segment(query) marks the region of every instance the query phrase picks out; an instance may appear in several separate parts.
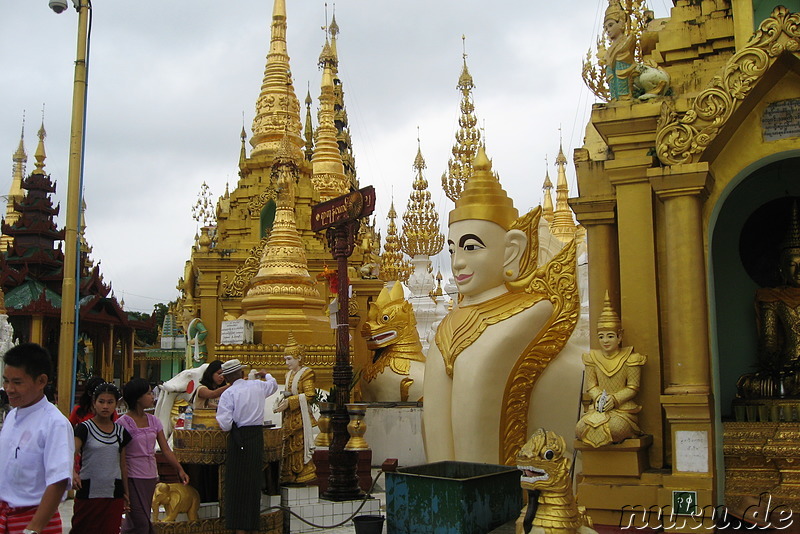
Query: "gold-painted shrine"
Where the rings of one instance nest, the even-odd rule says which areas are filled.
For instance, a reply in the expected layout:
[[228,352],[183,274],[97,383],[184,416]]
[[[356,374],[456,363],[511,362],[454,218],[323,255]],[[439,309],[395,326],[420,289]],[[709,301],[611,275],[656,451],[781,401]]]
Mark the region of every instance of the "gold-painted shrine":
[[[669,18],[654,20],[645,13],[639,20],[637,60],[668,73],[669,89],[654,97],[637,91],[638,77],[626,95],[623,69],[603,71],[611,81],[620,82],[621,93],[593,107],[584,147],[575,151],[579,196],[569,201],[588,235],[590,310],[593,326],[601,310],[606,289],[623,318],[626,341],[650,358],[642,370],[639,422],[653,442],[630,457],[634,469],[622,476],[604,463],[619,457],[627,441],[584,457],[584,475],[578,486],[579,501],[599,524],[619,524],[621,507],[640,505],[672,509],[674,492],[696,491],[698,509],[707,517],[713,507],[724,503],[731,512],[741,512],[742,495],[770,491],[776,504],[800,505],[792,449],[800,446],[791,417],[780,416],[780,421],[733,422],[738,379],[760,361],[754,300],[757,289],[771,284],[757,275],[778,264],[777,244],[785,234],[792,201],[800,196],[800,122],[789,111],[800,105],[800,15],[772,2],[769,7],[746,0],[697,2],[676,0]],[[764,263],[751,267],[756,256]]]

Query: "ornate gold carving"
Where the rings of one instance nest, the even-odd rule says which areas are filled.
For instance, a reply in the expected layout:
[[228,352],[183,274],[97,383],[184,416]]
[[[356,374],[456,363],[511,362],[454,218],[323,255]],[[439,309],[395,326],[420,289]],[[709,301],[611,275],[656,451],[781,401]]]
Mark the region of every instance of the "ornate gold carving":
[[477,119],[475,115],[472,91],[474,87],[473,79],[467,67],[466,60],[467,54],[463,52],[463,66],[457,87],[462,95],[460,106],[461,114],[459,118],[459,129],[455,135],[456,141],[452,148],[452,156],[448,162],[448,171],[442,175],[442,187],[448,197],[454,202],[460,197],[462,189],[473,173],[472,164],[478,148],[482,143],[480,131],[477,127]]
[[[154,523],[156,530],[159,534],[229,534],[230,532],[225,525],[225,518],[213,518],[194,521],[160,522]],[[261,514],[260,525],[259,532],[267,534],[283,534],[283,510],[277,510],[275,511]]]
[[232,280],[223,282],[222,295],[226,297],[242,297],[244,293],[244,289],[256,273],[259,267],[261,257],[268,240],[268,236],[260,240],[259,244],[250,249],[247,259],[235,272]]
[[[173,433],[174,452],[179,462],[212,465],[219,465],[225,462],[227,447],[227,433],[220,430],[193,430],[175,429]],[[264,451],[263,460],[265,465],[270,462],[279,461],[281,457],[281,429],[266,428],[263,430],[264,436]]]
[[504,408],[501,420],[500,443],[501,457],[506,464],[512,464],[516,453],[525,442],[527,434],[527,420],[529,400],[534,385],[546,367],[562,350],[577,323],[580,306],[576,275],[576,245],[573,239],[550,262],[535,271],[530,278],[521,273],[520,281],[527,282],[525,289],[528,293],[542,295],[549,299],[553,305],[554,309],[549,322],[528,346],[512,370],[505,388],[503,404]]
[[262,210],[266,203],[270,200],[276,201],[277,197],[277,191],[271,186],[264,189],[261,194],[252,197],[248,203],[247,208],[248,214],[253,218],[259,218]]
[[695,98],[691,108],[683,114],[671,113],[669,122],[659,129],[656,138],[657,155],[663,163],[671,165],[695,162],[716,137],[732,115],[781,53],[788,52],[797,56],[800,49],[800,14],[791,12],[782,5],[773,10],[771,17],[764,20],[745,48],[736,53],[727,63],[721,73],[713,78],[708,87]]
[[445,238],[440,229],[438,214],[432,201],[427,181],[423,175],[423,171],[426,167],[418,141],[418,151],[413,167],[417,172],[413,184],[406,211],[403,215],[403,233],[400,240],[402,251],[412,258],[417,255],[434,256],[442,250]]
[[381,256],[381,262],[379,276],[380,279],[386,281],[407,281],[412,269],[410,263],[404,259],[399,240],[395,220],[397,215],[392,201],[388,216],[389,220],[386,239],[384,246],[384,252]]

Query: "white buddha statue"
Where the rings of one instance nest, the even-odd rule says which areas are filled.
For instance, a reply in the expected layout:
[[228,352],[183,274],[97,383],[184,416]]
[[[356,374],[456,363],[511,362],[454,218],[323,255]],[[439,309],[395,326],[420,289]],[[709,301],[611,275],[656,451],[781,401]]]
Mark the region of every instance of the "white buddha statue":
[[429,462],[448,460],[490,463],[510,463],[528,435],[527,422],[531,390],[548,363],[558,354],[575,326],[579,305],[575,275],[575,247],[572,241],[545,267],[537,269],[539,207],[521,218],[491,170],[491,163],[481,147],[474,163],[474,171],[449,217],[448,244],[453,275],[460,294],[459,301],[441,323],[427,357],[425,372],[423,417],[426,454]]

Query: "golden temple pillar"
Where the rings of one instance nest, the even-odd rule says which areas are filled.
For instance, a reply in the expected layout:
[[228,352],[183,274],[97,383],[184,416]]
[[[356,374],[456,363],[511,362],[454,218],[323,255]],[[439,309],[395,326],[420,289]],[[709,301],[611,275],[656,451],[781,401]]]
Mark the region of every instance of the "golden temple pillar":
[[102,376],[106,382],[113,382],[114,374],[114,329],[113,325],[109,325],[109,329],[106,338],[103,342],[105,355],[104,360],[104,366],[102,372]]
[[[122,382],[123,384],[129,381],[134,376],[134,346],[135,330],[132,329],[128,338],[122,342],[123,346],[123,371]],[[146,374],[142,374],[142,377],[147,378]]]
[[[619,252],[619,289],[620,307],[624,330],[622,343],[634,346],[637,352],[647,355],[648,361],[642,372],[640,391],[638,397],[642,406],[639,422],[643,432],[653,435],[653,443],[649,451],[649,466],[659,468],[663,466],[663,429],[660,403],[661,385],[661,352],[658,295],[659,291],[656,264],[656,247],[654,229],[653,193],[647,177],[647,169],[653,164],[650,156],[639,156],[606,161],[605,166],[610,182],[615,186],[617,201],[617,221]],[[610,293],[613,302],[616,296]]]
[[598,348],[596,329],[597,320],[602,310],[604,294],[606,290],[613,296],[616,306],[619,293],[619,249],[617,241],[616,215],[615,211],[616,203],[613,198],[590,198],[589,200],[577,199],[572,199],[570,204],[579,222],[586,228],[588,260],[590,267],[589,274],[590,330],[590,345],[594,348]]
[[30,342],[35,343],[42,345],[44,341],[43,328],[43,316],[39,315],[35,315],[31,317],[30,336]]
[[714,402],[711,394],[707,299],[702,204],[713,182],[707,162],[649,169],[648,173],[653,189],[664,204],[666,262],[664,291],[666,322],[664,347],[665,371],[665,391],[661,398],[670,431],[672,474],[663,478],[662,499],[668,502],[673,491],[697,490],[697,502],[700,507],[716,503],[714,477],[715,471]]
[[199,316],[208,330],[205,340],[207,351],[206,363],[210,362],[216,359],[215,354],[215,345],[218,341],[217,336],[222,320],[219,309],[217,296],[219,293],[219,286],[217,277],[212,273],[206,275],[201,272],[198,282],[198,288],[199,300],[198,304]]

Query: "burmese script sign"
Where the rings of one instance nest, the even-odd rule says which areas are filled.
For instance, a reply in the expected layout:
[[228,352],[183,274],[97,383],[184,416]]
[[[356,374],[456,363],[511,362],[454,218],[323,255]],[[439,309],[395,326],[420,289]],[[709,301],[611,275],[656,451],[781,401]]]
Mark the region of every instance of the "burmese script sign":
[[677,471],[703,473],[708,472],[708,433],[705,431],[675,431],[676,464],[675,467]]
[[237,344],[249,344],[253,343],[253,339],[254,327],[253,323],[245,319],[232,320],[222,321],[221,328],[220,344],[230,345]]
[[375,191],[372,185],[316,205],[312,209],[311,224],[312,230],[316,232],[372,214],[375,206]]
[[796,137],[800,137],[800,99],[788,99],[771,103],[766,108],[763,113],[761,121],[762,125],[764,141],[775,141],[786,138]]

